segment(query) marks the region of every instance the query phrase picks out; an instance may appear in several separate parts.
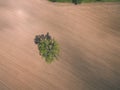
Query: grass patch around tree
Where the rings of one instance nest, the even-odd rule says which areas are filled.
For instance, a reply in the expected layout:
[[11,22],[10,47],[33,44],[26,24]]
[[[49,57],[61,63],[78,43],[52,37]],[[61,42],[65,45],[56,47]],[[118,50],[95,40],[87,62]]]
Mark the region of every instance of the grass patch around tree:
[[36,35],[35,39],[34,40],[35,44],[39,45],[38,46],[38,49],[40,54],[44,59],[45,57],[45,61],[48,63],[52,63],[55,59],[56,61],[60,51],[58,43],[55,41],[55,39],[50,36],[48,32],[46,35],[42,34],[43,35]]

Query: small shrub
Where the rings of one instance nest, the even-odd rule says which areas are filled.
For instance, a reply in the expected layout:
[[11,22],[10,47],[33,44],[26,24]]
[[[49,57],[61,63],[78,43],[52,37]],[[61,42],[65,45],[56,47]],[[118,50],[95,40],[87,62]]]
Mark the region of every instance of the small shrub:
[[38,46],[39,52],[42,57],[44,57],[47,63],[50,63],[56,59],[57,59],[57,58],[59,54],[59,50],[60,52],[59,47],[59,46],[57,42],[52,38],[51,37],[48,32],[46,35],[41,34],[43,35],[37,35],[35,38],[35,44],[39,45]]

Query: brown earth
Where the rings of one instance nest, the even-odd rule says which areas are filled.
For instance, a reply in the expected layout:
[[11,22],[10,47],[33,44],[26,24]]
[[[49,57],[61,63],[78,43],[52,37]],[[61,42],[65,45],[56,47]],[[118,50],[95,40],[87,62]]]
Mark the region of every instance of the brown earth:
[[[76,5],[66,3],[64,4],[52,3],[45,0],[0,0],[0,90],[120,90],[120,3],[96,3]],[[53,62],[52,64],[48,64],[43,60],[39,54],[37,47],[34,43],[34,36],[40,34],[48,32],[59,42],[61,48],[61,52],[58,61]]]

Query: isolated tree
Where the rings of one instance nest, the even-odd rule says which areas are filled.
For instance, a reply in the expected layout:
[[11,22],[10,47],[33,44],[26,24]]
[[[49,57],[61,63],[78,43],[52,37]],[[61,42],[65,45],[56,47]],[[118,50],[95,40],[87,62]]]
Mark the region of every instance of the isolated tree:
[[46,35],[41,34],[43,35],[37,35],[35,38],[35,42],[38,46],[39,52],[42,57],[44,57],[47,63],[50,63],[56,59],[57,59],[57,58],[59,54],[59,50],[60,52],[59,47],[59,46],[57,42],[52,38],[51,37],[49,34],[48,32]]

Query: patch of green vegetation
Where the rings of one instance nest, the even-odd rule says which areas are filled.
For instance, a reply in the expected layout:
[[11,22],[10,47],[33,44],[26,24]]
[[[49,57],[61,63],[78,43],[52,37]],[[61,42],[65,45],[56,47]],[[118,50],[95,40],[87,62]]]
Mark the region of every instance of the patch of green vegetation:
[[38,44],[38,48],[41,56],[44,57],[47,63],[51,63],[52,62],[56,59],[57,59],[58,55],[59,55],[59,51],[60,51],[58,43],[52,38],[51,37],[48,32],[46,35],[41,34],[43,35],[37,35],[35,38],[35,43]]
[[101,1],[110,2],[115,2],[120,1],[120,0],[103,0]]

